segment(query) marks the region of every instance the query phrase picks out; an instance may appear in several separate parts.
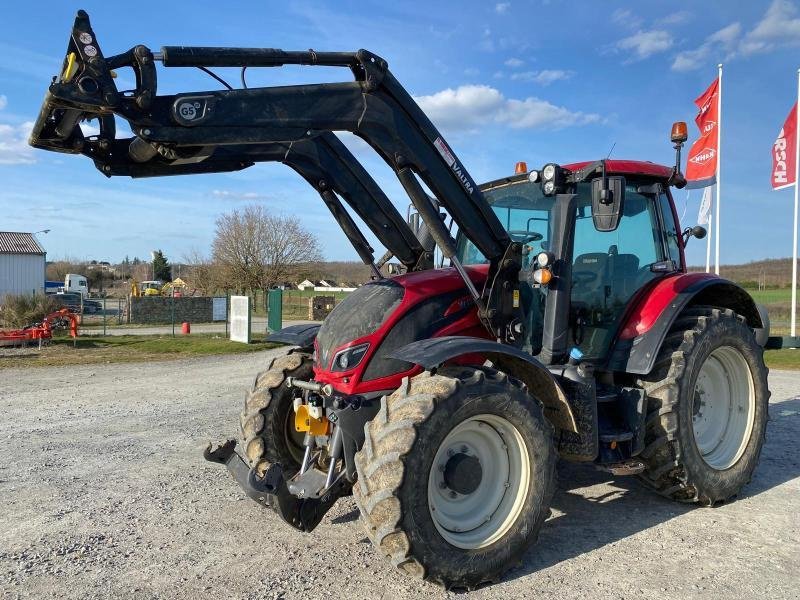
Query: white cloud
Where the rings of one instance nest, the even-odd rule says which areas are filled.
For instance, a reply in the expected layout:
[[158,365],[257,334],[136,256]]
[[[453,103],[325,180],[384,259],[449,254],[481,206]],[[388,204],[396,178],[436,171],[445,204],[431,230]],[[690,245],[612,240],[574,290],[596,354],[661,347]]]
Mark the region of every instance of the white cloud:
[[724,58],[728,57],[732,54],[741,35],[741,26],[737,21],[713,33],[697,48],[680,52],[675,58],[671,67],[675,71],[685,71],[694,70],[704,66],[712,66]]
[[681,24],[687,22],[691,18],[692,14],[688,11],[677,11],[657,20],[655,24],[662,25],[674,25]]
[[502,3],[497,3],[495,6],[495,11],[499,14],[506,14],[510,8],[511,4],[512,3],[506,2],[500,2]]
[[455,89],[449,88],[428,96],[421,96],[414,98],[435,124],[450,132],[476,131],[485,125],[501,125],[516,129],[547,128],[552,129],[597,122],[601,119],[597,114],[572,111],[564,107],[557,106],[539,98],[531,97],[520,99],[507,98],[497,89],[484,85],[465,85]]
[[28,143],[28,138],[33,126],[33,122],[26,122],[19,125],[0,124],[0,165],[29,164],[36,162],[33,149]]
[[570,79],[575,73],[571,71],[561,70],[542,70],[540,71],[529,71],[514,73],[509,77],[513,80],[530,81],[545,86],[549,85],[557,81]]
[[631,10],[618,8],[612,13],[611,18],[613,23],[632,29],[640,28],[643,22],[642,19],[634,15]]
[[516,68],[520,67],[526,63],[522,60],[518,58],[514,57],[513,57],[511,58],[510,58],[504,62],[505,65],[511,68]]
[[6,108],[7,104],[8,104],[6,95],[0,95],[0,110]]
[[258,200],[269,199],[271,195],[254,192],[240,192],[228,190],[213,189],[211,193],[213,197],[222,199],[238,201],[254,201]]
[[680,52],[673,61],[672,69],[676,71],[694,70],[706,65],[712,65],[723,60],[729,60],[738,55],[747,55],[770,51],[780,47],[800,45],[800,18],[797,7],[787,0],[774,0],[768,8],[763,17],[751,30],[744,34],[740,23],[735,22],[713,33],[697,48]]
[[645,59],[655,54],[663,52],[672,47],[673,43],[673,38],[668,32],[661,30],[652,30],[646,31],[640,30],[628,37],[622,39],[617,42],[616,48],[621,51],[631,52],[633,55],[628,58],[626,62],[630,62]]
[[780,46],[792,46],[800,44],[800,20],[797,7],[787,0],[774,0],[767,10],[761,21],[757,23],[755,27],[745,35],[741,42],[739,50],[744,55],[768,51]]

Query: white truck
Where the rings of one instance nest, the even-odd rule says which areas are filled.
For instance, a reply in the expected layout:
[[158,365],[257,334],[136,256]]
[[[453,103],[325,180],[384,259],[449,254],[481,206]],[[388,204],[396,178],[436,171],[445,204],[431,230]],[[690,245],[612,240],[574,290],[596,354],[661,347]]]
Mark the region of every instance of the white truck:
[[63,290],[66,293],[77,293],[81,295],[83,299],[89,299],[89,290],[87,278],[79,274],[69,273],[65,275],[64,287]]

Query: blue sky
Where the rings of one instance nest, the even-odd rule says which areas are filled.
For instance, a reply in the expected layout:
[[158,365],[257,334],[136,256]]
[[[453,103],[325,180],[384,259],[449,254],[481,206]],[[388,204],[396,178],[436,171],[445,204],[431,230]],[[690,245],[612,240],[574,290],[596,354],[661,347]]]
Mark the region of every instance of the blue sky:
[[[531,168],[553,161],[563,163],[604,157],[615,143],[613,156],[671,163],[674,155],[667,137],[673,120],[690,122],[690,143],[695,136],[693,99],[715,78],[717,62],[725,62],[722,145],[723,190],[722,264],[790,255],[793,190],[770,191],[770,148],[795,98],[800,40],[800,0],[672,2],[605,2],[569,0],[490,2],[209,2],[175,3],[142,1],[134,3],[95,2],[17,2],[4,8],[6,27],[0,39],[0,230],[52,230],[40,237],[50,256],[117,261],[160,248],[176,262],[193,249],[208,253],[217,215],[253,201],[278,213],[297,214],[320,239],[327,259],[357,259],[317,195],[296,175],[283,165],[258,165],[241,173],[141,180],[102,177],[87,158],[34,151],[26,146],[27,135],[51,76],[59,70],[75,10],[86,8],[105,54],[115,54],[141,42],[156,50],[163,45],[263,46],[289,49],[346,50],[366,47],[387,59],[393,72],[428,112],[478,182],[512,173],[515,161],[525,160]],[[340,80],[347,74],[330,69],[294,67],[248,73],[249,86]],[[163,94],[216,88],[215,82],[197,70],[160,69],[158,86]],[[408,201],[391,171],[365,148],[353,143],[359,157],[404,214]],[[675,192],[683,225],[694,225],[701,192]],[[706,244],[694,240],[688,249],[691,264],[703,263]],[[220,71],[235,83],[239,71]]]

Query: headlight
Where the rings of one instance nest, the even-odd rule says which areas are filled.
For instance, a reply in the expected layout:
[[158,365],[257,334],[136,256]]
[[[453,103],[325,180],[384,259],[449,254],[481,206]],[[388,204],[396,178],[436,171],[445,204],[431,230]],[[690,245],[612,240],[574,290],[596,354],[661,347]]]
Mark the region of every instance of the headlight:
[[345,371],[356,367],[361,361],[369,348],[369,344],[367,343],[342,350],[334,356],[332,367],[331,371]]
[[539,172],[535,170],[533,170],[529,173],[528,178],[531,183],[535,183],[539,181]]
[[549,266],[553,259],[552,255],[547,252],[540,252],[536,257],[536,261],[539,267],[545,267]]
[[544,181],[552,180],[555,178],[556,172],[556,168],[554,164],[547,164],[543,169],[542,174]]
[[552,181],[546,181],[543,186],[543,190],[546,196],[547,195],[551,195],[554,193],[555,189],[555,183]]

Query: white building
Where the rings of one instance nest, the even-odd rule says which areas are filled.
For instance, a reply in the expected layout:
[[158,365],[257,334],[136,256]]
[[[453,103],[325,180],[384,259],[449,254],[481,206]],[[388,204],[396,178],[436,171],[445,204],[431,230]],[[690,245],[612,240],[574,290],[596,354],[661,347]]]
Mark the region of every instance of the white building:
[[46,252],[31,233],[13,232],[0,232],[0,302],[6,294],[44,294]]

